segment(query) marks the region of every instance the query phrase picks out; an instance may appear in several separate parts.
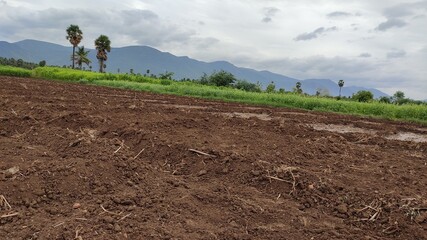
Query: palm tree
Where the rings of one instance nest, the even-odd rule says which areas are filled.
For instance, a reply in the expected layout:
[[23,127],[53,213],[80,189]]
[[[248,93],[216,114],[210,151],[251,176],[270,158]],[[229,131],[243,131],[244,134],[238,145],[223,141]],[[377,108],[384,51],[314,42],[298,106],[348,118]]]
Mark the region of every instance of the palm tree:
[[82,34],[83,34],[78,25],[70,25],[66,30],[67,34],[66,39],[69,40],[73,47],[72,66],[73,70],[74,68],[75,50],[75,49],[81,41],[83,38]]
[[302,94],[303,90],[302,92],[301,85],[302,85],[301,82],[297,82],[295,87],[294,90],[295,93]]
[[338,83],[339,89],[340,87],[339,92],[339,98],[341,98],[341,90],[344,85],[344,80],[339,80]]
[[91,62],[91,61],[88,57],[88,53],[91,51],[85,51],[85,49],[83,45],[82,47],[78,47],[78,49],[75,55],[74,61],[79,67],[79,69],[82,69],[82,64],[85,63],[88,67]]
[[104,64],[104,60],[105,62],[108,58],[107,57],[107,52],[110,52],[111,48],[111,42],[108,37],[104,35],[100,35],[95,41],[95,46],[97,51],[97,55],[96,56],[99,62],[99,72],[103,73]]

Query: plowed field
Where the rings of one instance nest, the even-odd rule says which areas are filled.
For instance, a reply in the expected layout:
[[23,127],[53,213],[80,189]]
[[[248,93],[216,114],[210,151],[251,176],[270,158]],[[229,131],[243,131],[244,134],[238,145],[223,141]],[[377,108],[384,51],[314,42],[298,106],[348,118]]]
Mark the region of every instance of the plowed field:
[[415,124],[334,114],[255,106],[164,95],[32,79],[0,77],[0,239],[281,239],[427,239],[427,127]]

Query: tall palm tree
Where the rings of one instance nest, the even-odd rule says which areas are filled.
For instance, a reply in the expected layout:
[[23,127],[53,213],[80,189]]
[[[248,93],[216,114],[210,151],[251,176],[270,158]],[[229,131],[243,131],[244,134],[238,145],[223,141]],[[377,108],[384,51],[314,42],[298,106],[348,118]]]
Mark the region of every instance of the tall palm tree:
[[339,80],[338,83],[339,89],[340,87],[339,92],[339,98],[341,98],[341,90],[344,85],[344,80]]
[[82,69],[82,64],[85,63],[88,67],[91,62],[91,61],[88,57],[88,53],[91,51],[85,51],[85,49],[83,45],[82,47],[78,47],[77,51],[75,55],[74,62],[78,65],[79,69]]
[[66,39],[72,44],[73,48],[72,65],[73,70],[74,68],[75,50],[75,49],[81,41],[83,38],[82,34],[83,34],[78,25],[70,25],[66,30],[67,34]]
[[96,56],[99,62],[99,72],[103,73],[104,63],[108,58],[107,57],[107,52],[110,52],[111,48],[111,42],[108,37],[104,35],[100,35],[95,41],[95,46],[97,51],[97,55]]

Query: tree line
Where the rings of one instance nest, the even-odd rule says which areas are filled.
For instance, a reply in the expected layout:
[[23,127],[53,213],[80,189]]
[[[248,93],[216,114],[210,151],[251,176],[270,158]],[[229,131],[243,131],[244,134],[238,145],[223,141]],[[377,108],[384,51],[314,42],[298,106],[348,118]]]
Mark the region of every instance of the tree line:
[[0,57],[0,65],[11,66],[23,68],[27,69],[31,69],[30,70],[40,66],[42,67],[46,65],[46,61],[44,60],[40,61],[37,65],[37,63],[29,62],[25,61],[22,59],[6,58]]
[[[71,55],[72,67],[74,70],[75,66],[75,62],[79,67],[79,69],[82,69],[82,65],[86,64],[88,67],[91,62],[88,56],[89,51],[85,51],[84,46],[78,47],[83,39],[83,33],[78,25],[71,24],[66,30],[67,36],[66,34],[66,39],[71,43],[72,47],[72,57]],[[106,66],[105,62],[108,58],[107,53],[111,51],[111,42],[108,37],[109,36],[104,35],[100,35],[94,42],[95,48],[97,52],[96,56],[98,60],[99,66],[99,72],[103,73]],[[78,48],[76,53],[76,47]]]

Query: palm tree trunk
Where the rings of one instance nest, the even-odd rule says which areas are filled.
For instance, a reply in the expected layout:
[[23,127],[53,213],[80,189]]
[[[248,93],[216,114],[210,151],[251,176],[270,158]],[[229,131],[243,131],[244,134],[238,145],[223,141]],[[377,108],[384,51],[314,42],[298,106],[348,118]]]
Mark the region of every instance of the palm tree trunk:
[[339,92],[339,96],[341,99],[341,86]]
[[103,71],[103,60],[99,60],[100,68],[99,67],[99,72],[102,73]]
[[72,69],[74,69],[75,65],[74,60],[75,62],[75,47],[73,44],[73,50],[72,65]]

